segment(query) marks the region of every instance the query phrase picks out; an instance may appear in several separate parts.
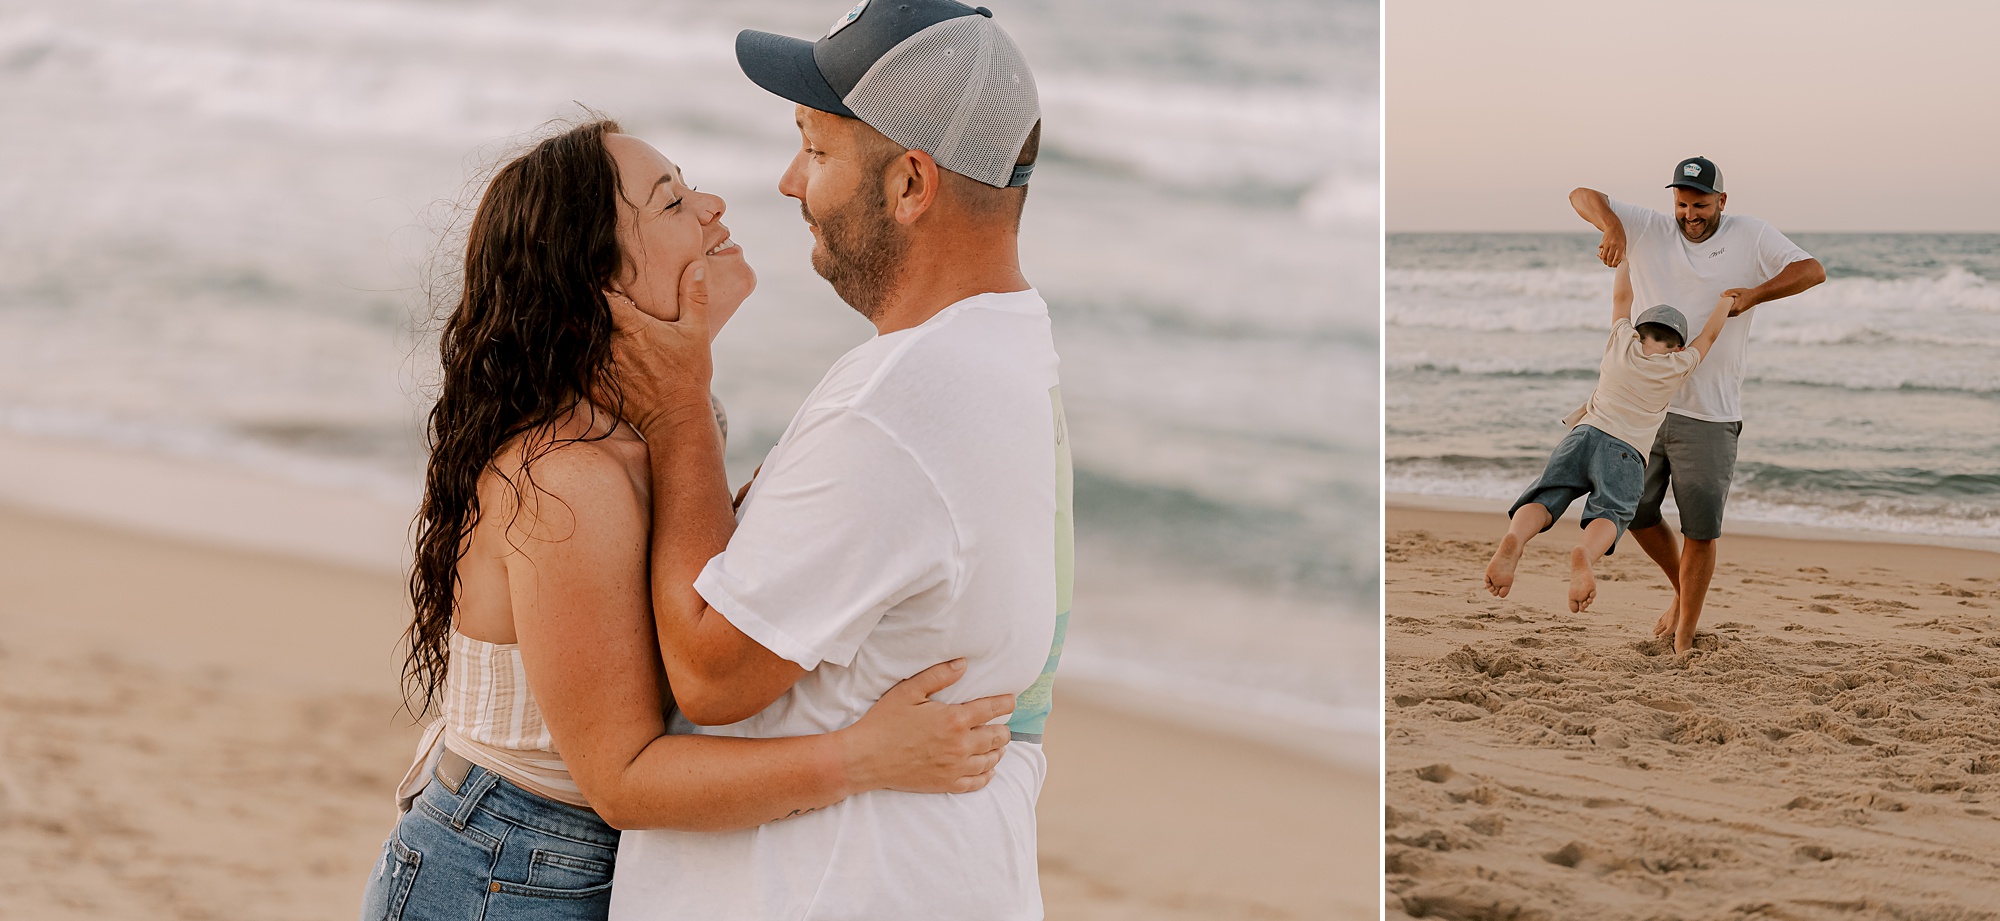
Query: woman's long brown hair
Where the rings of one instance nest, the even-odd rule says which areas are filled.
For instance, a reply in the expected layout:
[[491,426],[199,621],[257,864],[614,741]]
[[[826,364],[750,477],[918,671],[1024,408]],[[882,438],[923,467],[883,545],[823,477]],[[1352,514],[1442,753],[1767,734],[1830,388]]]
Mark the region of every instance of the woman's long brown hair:
[[599,119],[548,138],[499,169],[488,184],[469,227],[461,283],[441,336],[441,389],[428,421],[429,456],[423,497],[416,521],[415,562],[408,584],[414,609],[403,676],[406,699],[420,715],[436,701],[445,679],[460,562],[480,514],[478,483],[508,441],[526,434],[520,471],[509,480],[518,498],[532,461],[563,442],[552,437],[553,426],[594,391],[602,379],[614,393],[617,385],[607,374],[613,325],[603,291],[621,265],[617,236],[619,177],[603,136],[621,131],[615,122]]

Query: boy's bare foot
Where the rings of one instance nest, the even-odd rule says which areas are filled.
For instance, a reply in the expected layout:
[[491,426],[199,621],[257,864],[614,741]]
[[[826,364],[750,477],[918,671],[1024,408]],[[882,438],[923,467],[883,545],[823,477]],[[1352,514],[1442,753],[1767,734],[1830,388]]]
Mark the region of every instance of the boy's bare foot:
[[1652,634],[1657,638],[1662,638],[1673,634],[1677,627],[1679,608],[1679,597],[1677,592],[1669,606],[1656,623]]
[[1580,546],[1571,550],[1572,577],[1568,596],[1570,612],[1577,613],[1586,611],[1595,598],[1595,581],[1587,551]]
[[1514,580],[1516,567],[1524,551],[1523,543],[1511,533],[1503,537],[1495,554],[1485,572],[1485,586],[1492,595],[1502,598],[1507,596]]

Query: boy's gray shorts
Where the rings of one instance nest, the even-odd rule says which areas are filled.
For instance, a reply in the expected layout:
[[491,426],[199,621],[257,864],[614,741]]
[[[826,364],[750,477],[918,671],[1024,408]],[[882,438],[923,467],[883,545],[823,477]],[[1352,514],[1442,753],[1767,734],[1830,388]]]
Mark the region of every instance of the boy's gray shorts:
[[1720,538],[1724,509],[1733,474],[1742,422],[1708,422],[1669,412],[1659,430],[1647,462],[1643,492],[1630,525],[1636,530],[1661,524],[1661,507],[1670,481],[1680,518],[1680,530],[1684,537],[1699,540],[1714,540]]
[[[1622,535],[1632,520],[1646,472],[1645,462],[1633,446],[1590,425],[1578,425],[1555,447],[1541,476],[1523,492],[1508,512],[1509,518],[1527,504],[1539,503],[1549,510],[1552,525],[1577,498],[1589,494],[1581,524],[1600,518],[1609,519],[1617,526],[1617,537]],[[1616,545],[1616,535],[1608,554]]]

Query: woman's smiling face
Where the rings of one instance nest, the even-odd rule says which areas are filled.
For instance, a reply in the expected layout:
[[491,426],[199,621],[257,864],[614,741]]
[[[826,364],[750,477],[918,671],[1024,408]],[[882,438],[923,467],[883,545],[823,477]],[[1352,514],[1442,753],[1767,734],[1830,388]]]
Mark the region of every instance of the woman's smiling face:
[[706,261],[711,337],[720,330],[755,287],[757,277],[721,219],[727,204],[718,196],[698,191],[687,185],[679,167],[647,143],[625,134],[605,135],[604,143],[619,171],[621,194],[618,237],[624,260],[612,286],[653,316],[669,320],[679,317],[678,288],[684,270],[697,259]]

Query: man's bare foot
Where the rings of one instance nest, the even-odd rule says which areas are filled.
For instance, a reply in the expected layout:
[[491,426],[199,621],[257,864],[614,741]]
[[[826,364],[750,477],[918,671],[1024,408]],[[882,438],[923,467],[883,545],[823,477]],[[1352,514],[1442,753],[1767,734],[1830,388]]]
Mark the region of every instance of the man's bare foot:
[[1677,592],[1669,606],[1656,623],[1652,634],[1657,638],[1662,638],[1671,635],[1677,627],[1679,608],[1679,597]]
[[1577,613],[1586,611],[1595,598],[1595,581],[1587,551],[1580,546],[1571,550],[1572,577],[1568,596],[1570,612]]
[[1511,533],[1503,537],[1495,554],[1485,572],[1485,586],[1493,596],[1504,598],[1508,595],[1514,580],[1516,567],[1523,553],[1523,543]]
[[1677,655],[1686,653],[1694,648],[1694,630],[1692,624],[1681,624],[1676,627],[1674,648]]

